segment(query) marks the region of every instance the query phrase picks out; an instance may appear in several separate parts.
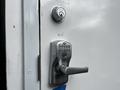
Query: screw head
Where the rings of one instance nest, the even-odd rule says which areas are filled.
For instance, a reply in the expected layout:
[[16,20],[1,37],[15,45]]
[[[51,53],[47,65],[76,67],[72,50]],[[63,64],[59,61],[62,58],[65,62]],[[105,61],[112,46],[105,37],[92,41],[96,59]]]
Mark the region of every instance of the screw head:
[[66,12],[64,8],[60,7],[54,7],[52,11],[52,19],[56,22],[58,23],[63,21],[66,15]]

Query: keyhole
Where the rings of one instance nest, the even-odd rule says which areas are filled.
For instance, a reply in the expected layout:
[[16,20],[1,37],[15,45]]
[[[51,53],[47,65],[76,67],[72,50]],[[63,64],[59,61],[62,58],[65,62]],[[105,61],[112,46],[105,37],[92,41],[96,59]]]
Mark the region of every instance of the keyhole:
[[60,7],[55,7],[54,9],[53,7],[52,14],[52,19],[56,22],[58,23],[63,21],[66,15],[66,12],[64,8]]

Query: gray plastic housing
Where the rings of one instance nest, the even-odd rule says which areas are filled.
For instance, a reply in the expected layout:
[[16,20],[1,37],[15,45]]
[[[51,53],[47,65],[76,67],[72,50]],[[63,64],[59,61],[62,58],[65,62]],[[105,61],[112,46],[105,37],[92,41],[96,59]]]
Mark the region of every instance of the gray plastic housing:
[[49,74],[49,85],[51,86],[55,86],[63,84],[67,82],[68,80],[68,75],[67,75],[63,73],[58,70],[59,67],[57,67],[61,64],[65,64],[63,65],[68,66],[71,58],[72,50],[71,44],[69,42],[62,40],[56,40],[58,41],[51,42],[50,47],[50,59]]

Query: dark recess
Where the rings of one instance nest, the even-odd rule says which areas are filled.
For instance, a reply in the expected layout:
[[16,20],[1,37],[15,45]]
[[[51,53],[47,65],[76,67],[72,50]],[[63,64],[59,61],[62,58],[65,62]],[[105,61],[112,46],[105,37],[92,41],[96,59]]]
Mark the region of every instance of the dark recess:
[[5,52],[6,54],[5,50],[6,52],[5,47],[5,0],[0,0],[0,90],[7,90],[6,87],[6,55]]

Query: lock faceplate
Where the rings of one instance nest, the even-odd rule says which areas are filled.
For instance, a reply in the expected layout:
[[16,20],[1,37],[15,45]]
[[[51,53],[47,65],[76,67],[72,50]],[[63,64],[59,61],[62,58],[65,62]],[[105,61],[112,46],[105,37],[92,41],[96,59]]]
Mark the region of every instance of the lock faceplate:
[[71,52],[72,48],[70,43],[66,41],[59,40],[57,41],[51,42],[50,47],[50,66],[49,70],[50,68],[49,76],[50,74],[49,78],[49,82],[50,86],[55,86],[63,84],[67,82],[68,80],[68,75],[66,75],[63,73],[59,71],[59,65],[61,65],[68,66],[71,58],[71,54],[72,54]]

